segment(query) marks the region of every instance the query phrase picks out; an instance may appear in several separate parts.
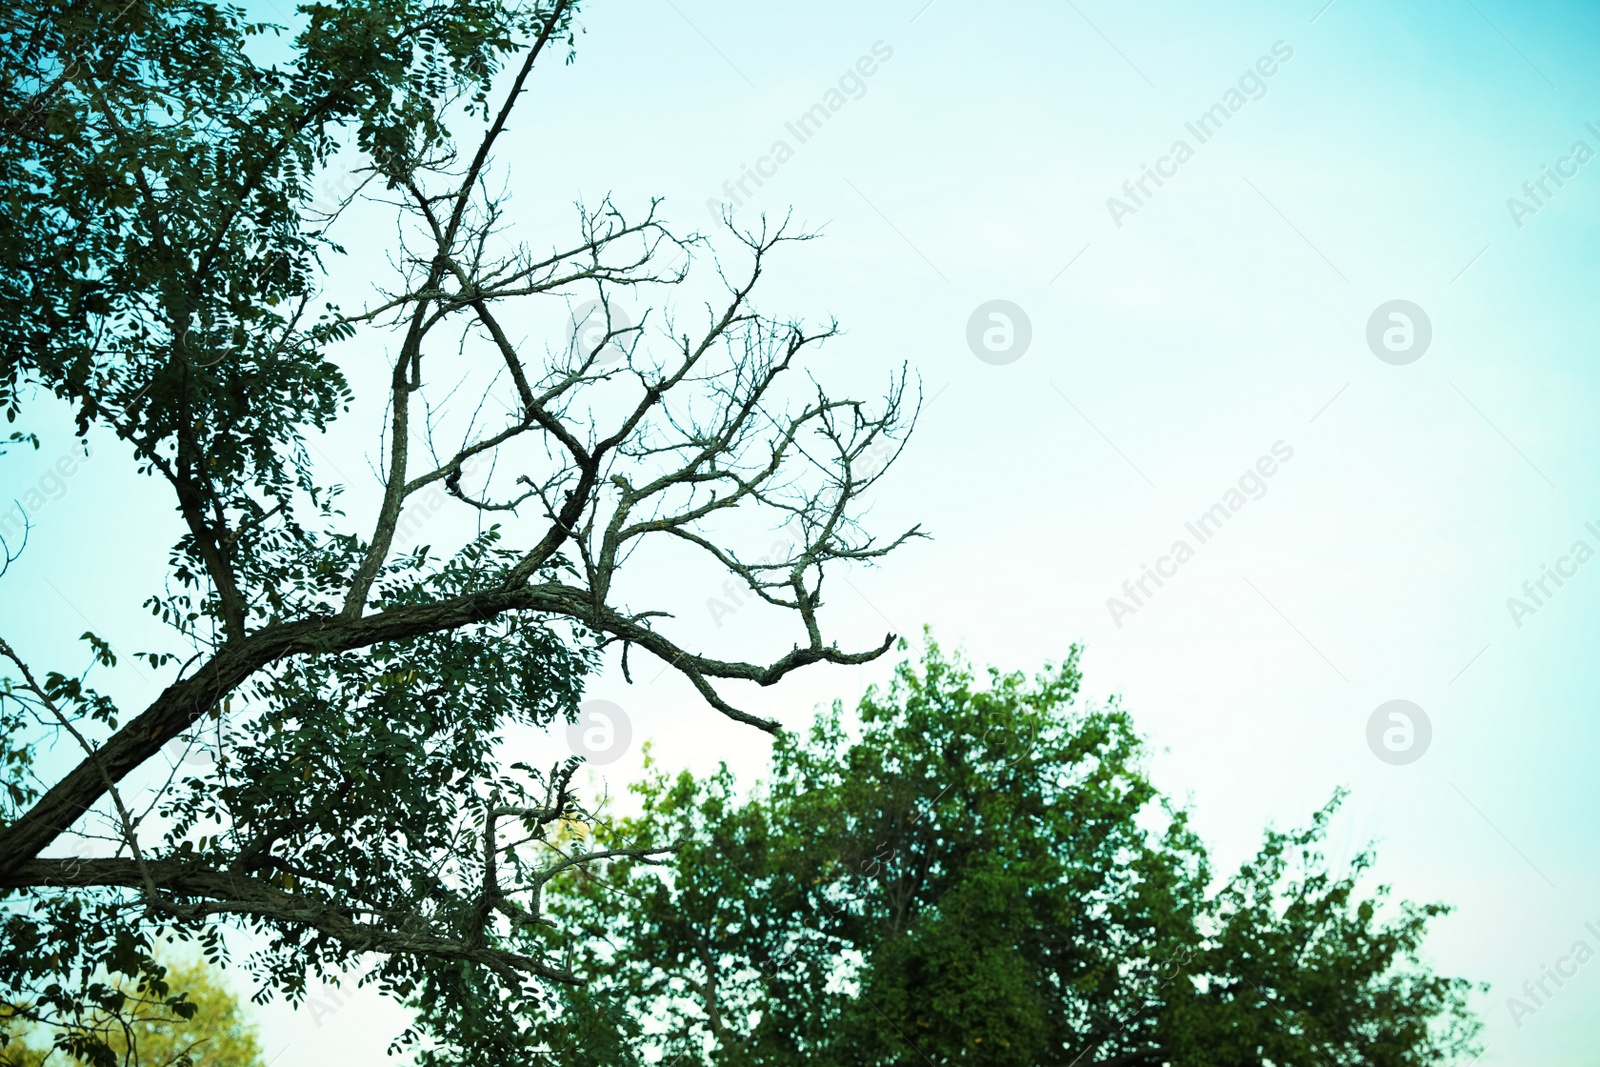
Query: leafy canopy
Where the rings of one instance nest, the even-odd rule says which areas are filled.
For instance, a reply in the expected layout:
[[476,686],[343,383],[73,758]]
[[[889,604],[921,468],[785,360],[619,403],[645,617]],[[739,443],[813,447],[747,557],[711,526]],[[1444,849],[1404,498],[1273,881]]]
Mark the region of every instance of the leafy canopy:
[[[24,1029],[0,1050],[0,1067],[54,1067],[67,1064],[88,1064],[94,1067],[265,1067],[254,1026],[248,1022],[238,1001],[221,982],[219,972],[199,961],[175,962],[139,982],[117,981],[107,984],[102,995],[108,1007],[92,1012],[80,1026]],[[99,1041],[86,1040],[88,1034],[98,1035]]]
[[851,717],[836,703],[805,739],[780,744],[769,783],[746,794],[726,769],[703,778],[657,772],[634,787],[642,813],[594,827],[601,842],[644,834],[682,839],[683,849],[661,863],[621,860],[607,871],[564,879],[559,910],[584,937],[573,947],[592,983],[544,1021],[551,1062],[645,1064],[659,1051],[667,1062],[742,1065],[1080,1064],[1093,1065],[1412,1067],[1470,1055],[1476,1026],[1467,1009],[1468,982],[1433,974],[1419,955],[1428,923],[1447,911],[1439,905],[1389,904],[1387,888],[1361,891],[1371,854],[1331,871],[1321,848],[1338,796],[1300,832],[1269,832],[1257,856],[1219,880],[1185,813],[1164,800],[1145,775],[1143,748],[1128,714],[1116,705],[1083,705],[1077,651],[1032,679],[990,668],[985,679],[930,640],[919,661],[902,661],[887,691],[869,691]]
[[[860,496],[883,471],[856,461],[905,436],[904,370],[879,406],[826,394],[808,362],[837,329],[758,313],[753,294],[771,256],[811,236],[782,221],[732,232],[706,272],[707,237],[672,232],[653,199],[642,211],[578,204],[571,234],[514,240],[495,158],[538,63],[572,54],[577,30],[573,0],[358,0],[300,5],[291,28],[251,22],[242,7],[202,0],[23,0],[0,11],[0,400],[8,421],[95,438],[96,456],[121,452],[148,481],[150,503],[129,519],[172,530],[163,579],[142,602],[160,626],[131,656],[98,634],[63,633],[0,633],[0,1001],[22,1006],[0,1026],[72,1027],[113,1055],[87,1019],[101,982],[157,982],[154,938],[186,937],[221,959],[226,927],[249,929],[261,994],[303,998],[308,976],[355,969],[389,995],[422,1003],[426,1028],[402,1035],[424,1065],[518,1048],[551,986],[573,983],[540,896],[552,878],[597,861],[658,856],[671,842],[641,840],[576,854],[561,849],[562,828],[585,810],[571,786],[577,759],[537,768],[504,751],[508,733],[576,718],[585,682],[606,649],[619,649],[625,675],[643,654],[680,673],[729,720],[775,732],[777,724],[734,707],[718,688],[730,680],[769,685],[812,663],[867,663],[892,645],[842,650],[820,620],[824,569],[883,556],[918,531],[881,541],[860,524]],[[687,646],[671,604],[627,602],[623,572],[644,543],[680,553],[791,621],[797,638],[755,663]],[[22,556],[28,516],[0,512],[1,571]],[[340,244],[345,210],[358,198],[371,226],[355,256]],[[367,433],[321,434],[351,410],[382,413]],[[363,305],[346,311],[324,293],[333,270]],[[778,555],[749,552],[785,523],[795,532]],[[346,472],[371,475],[365,493],[346,492]],[[679,314],[678,285],[700,286]],[[156,694],[128,708],[118,694]]]

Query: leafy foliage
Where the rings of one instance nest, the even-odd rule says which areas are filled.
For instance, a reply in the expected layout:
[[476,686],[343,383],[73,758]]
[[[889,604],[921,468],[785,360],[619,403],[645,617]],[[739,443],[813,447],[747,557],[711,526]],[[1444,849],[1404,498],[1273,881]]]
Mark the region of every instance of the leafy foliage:
[[21,1028],[0,1051],[0,1067],[50,1067],[72,1063],[106,1067],[264,1067],[254,1027],[242,1015],[240,1004],[220,982],[215,971],[201,963],[177,963],[166,967],[138,982],[123,981],[99,986],[96,1008],[70,1026]]
[[1169,1064],[1178,1067],[1436,1064],[1473,1051],[1468,982],[1433,975],[1418,954],[1428,921],[1446,912],[1439,905],[1387,907],[1385,888],[1364,897],[1357,887],[1370,855],[1335,874],[1319,850],[1338,796],[1301,832],[1268,834],[1259,854],[1220,884],[1185,815],[1162,799],[1142,771],[1142,745],[1122,708],[1082,706],[1077,652],[1032,680],[991,669],[982,687],[971,669],[930,641],[920,662],[903,661],[888,692],[870,691],[851,719],[836,704],[805,740],[780,746],[770,783],[745,796],[725,769],[704,779],[658,772],[635,787],[643,813],[595,827],[600,840],[679,836],[685,846],[661,866],[622,860],[608,871],[564,879],[559,910],[583,936],[579,971],[595,976],[588,989],[545,1018],[552,1063],[646,1063],[658,1048],[666,1062],[727,1064]]
[[[77,435],[111,437],[174,508],[150,507],[141,522],[177,518],[164,583],[143,601],[167,642],[135,658],[161,680],[142,709],[118,705],[128,659],[91,632],[86,664],[35,670],[14,641],[0,638],[0,894],[0,996],[42,1027],[80,1020],[115,983],[158,984],[155,938],[187,938],[221,960],[224,924],[254,930],[260,995],[304,996],[307,976],[346,969],[424,1007],[422,1027],[401,1037],[427,1061],[525,1045],[530,1008],[576,978],[564,965],[540,896],[553,877],[612,857],[646,861],[671,846],[655,840],[573,854],[559,842],[584,809],[571,787],[576,759],[536,768],[503,752],[508,730],[574,720],[586,681],[607,646],[659,658],[733,721],[776,730],[719,696],[723,679],[770,684],[811,663],[866,663],[892,644],[848,652],[823,636],[818,614],[825,566],[881,557],[918,531],[881,543],[859,525],[859,457],[905,431],[903,372],[879,411],[825,394],[800,366],[836,329],[765,317],[750,305],[767,256],[807,236],[781,223],[731,235],[743,265],[718,258],[703,321],[653,333],[610,312],[619,289],[666,302],[708,240],[669,231],[654,202],[632,222],[614,204],[579,209],[576,239],[538,251],[504,238],[504,195],[490,193],[494,153],[537,60],[575,45],[573,0],[368,0],[299,6],[293,28],[250,22],[243,8],[207,0],[23,0],[0,14],[0,407],[11,422],[67,407]],[[618,573],[645,538],[685,548],[799,622],[805,637],[770,662],[742,662],[686,648],[662,628],[672,611],[618,602]],[[510,317],[531,297],[594,298],[603,353],[571,336],[522,346]],[[394,246],[346,257],[337,225],[356,198],[394,219]],[[319,436],[360,397],[382,412],[377,462]],[[801,531],[782,557],[750,564],[733,530],[789,522]],[[367,304],[349,313],[324,298],[332,265],[364,273]],[[347,515],[342,471],[374,467],[376,504]],[[405,543],[444,506],[459,518],[443,548]],[[354,163],[337,204],[317,200],[333,172]]]

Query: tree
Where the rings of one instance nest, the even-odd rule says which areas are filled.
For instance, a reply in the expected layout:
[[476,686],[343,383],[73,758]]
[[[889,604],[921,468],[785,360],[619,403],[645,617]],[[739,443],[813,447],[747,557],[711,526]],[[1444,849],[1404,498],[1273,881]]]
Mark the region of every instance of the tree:
[[[855,463],[865,451],[897,450],[912,422],[903,370],[878,406],[829,396],[805,370],[836,328],[760,314],[751,301],[771,257],[809,235],[784,221],[709,238],[670,230],[657,201],[633,215],[610,201],[578,211],[573,238],[511,244],[494,162],[535,65],[575,46],[571,0],[370,0],[305,6],[292,36],[207,0],[23,0],[4,14],[0,181],[0,405],[14,421],[47,393],[71,410],[78,436],[121,448],[171,501],[177,518],[166,584],[144,603],[171,635],[137,660],[165,686],[147,706],[123,709],[111,695],[128,657],[88,632],[86,663],[36,666],[13,634],[0,642],[8,678],[0,697],[0,890],[15,898],[0,928],[0,999],[31,1004],[43,1023],[81,1015],[85,977],[104,972],[140,982],[157,973],[149,939],[162,931],[224,950],[217,923],[251,927],[266,943],[251,964],[268,989],[302,998],[307,976],[375,959],[367,978],[424,1006],[428,1059],[455,1043],[509,1058],[528,1038],[521,1008],[576,977],[554,956],[541,891],[561,872],[620,855],[646,862],[672,843],[642,839],[573,854],[558,848],[559,828],[582,815],[570,761],[547,769],[502,761],[498,742],[508,727],[572,721],[587,677],[610,649],[627,676],[641,653],[680,673],[729,720],[776,731],[723,695],[727,681],[771,685],[807,665],[867,663],[892,645],[846,651],[823,634],[823,573],[880,558],[919,531],[881,540],[857,523],[861,496],[883,472]],[[669,604],[630,604],[624,579],[641,547],[654,561],[699,562],[795,620],[794,647],[760,663],[686,646]],[[346,505],[335,474],[362,470],[360,447],[316,461],[312,437],[366,396],[384,408],[371,504]],[[395,247],[346,257],[338,228],[355,199],[394,222]],[[364,270],[372,299],[349,312],[325,300],[322,280],[336,267],[345,283]],[[584,300],[549,344],[525,344],[542,308]],[[437,549],[417,532],[441,508],[475,530]],[[798,534],[782,555],[759,557],[747,545],[784,523]],[[75,746],[77,765],[45,778],[42,745]],[[323,211],[317,190],[348,165],[357,182]],[[8,562],[25,549],[26,516],[5,542]],[[624,320],[619,293],[652,308]]]
[[110,1067],[264,1067],[254,1027],[242,1017],[239,1003],[219,981],[215,970],[200,962],[180,962],[167,967],[162,978],[142,983],[108,983],[102,1006],[69,1026],[23,1034],[0,1050],[0,1067],[49,1067],[70,1062]]
[[1128,714],[1116,705],[1082,706],[1077,650],[1032,680],[990,668],[986,684],[930,640],[920,662],[902,661],[887,691],[870,690],[851,719],[835,704],[808,736],[780,744],[769,783],[746,794],[725,769],[704,779],[655,771],[635,788],[642,814],[596,826],[600,842],[642,834],[681,837],[684,847],[658,866],[620,858],[606,871],[567,874],[552,887],[582,971],[594,976],[582,1002],[544,1017],[552,1062],[645,1064],[659,1047],[663,1063],[890,1065],[935,1064],[1226,1067],[1314,1064],[1377,1067],[1442,1063],[1474,1052],[1469,982],[1433,974],[1418,955],[1428,922],[1448,909],[1387,902],[1387,888],[1361,893],[1370,853],[1333,872],[1319,848],[1339,795],[1300,832],[1269,832],[1258,855],[1220,882],[1186,816],[1162,798],[1142,771],[1143,749]]

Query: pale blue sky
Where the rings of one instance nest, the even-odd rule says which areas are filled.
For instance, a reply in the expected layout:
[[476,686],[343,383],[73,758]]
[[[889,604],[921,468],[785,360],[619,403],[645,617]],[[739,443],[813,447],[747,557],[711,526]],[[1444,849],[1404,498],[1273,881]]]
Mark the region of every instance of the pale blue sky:
[[[1276,4],[951,3],[762,5],[641,0],[587,8],[576,63],[539,72],[501,160],[525,233],[538,244],[570,233],[570,202],[611,193],[626,207],[660,194],[681,226],[711,227],[706,202],[785,137],[796,150],[739,213],[794,211],[827,233],[772,271],[762,310],[837,316],[847,331],[819,364],[840,390],[875,391],[903,360],[920,372],[929,402],[900,467],[879,488],[874,517],[884,528],[923,521],[935,538],[833,587],[834,629],[858,643],[928,623],[979,661],[1027,670],[1083,641],[1088,692],[1121,695],[1160,751],[1154,770],[1229,864],[1253,846],[1263,825],[1299,823],[1339,785],[1352,787],[1338,848],[1377,838],[1381,873],[1404,897],[1457,903],[1428,946],[1441,970],[1489,981],[1485,1067],[1583,1067],[1592,1061],[1600,963],[1590,963],[1535,1015],[1514,1027],[1504,999],[1568,949],[1600,915],[1600,863],[1593,852],[1600,563],[1585,566],[1518,628],[1505,602],[1600,522],[1594,353],[1600,161],[1588,163],[1518,228],[1506,201],[1581,140],[1600,152],[1596,8],[1495,2]],[[156,581],[170,535],[169,503],[106,447],[40,515],[25,569],[6,576],[5,632],[78,632],[74,603],[125,647],[155,644],[138,604]],[[762,767],[763,739],[724,721],[672,676],[630,687],[608,672],[591,694],[618,702],[668,765]],[[1116,626],[1106,605],[1279,440],[1294,457],[1134,615]],[[364,998],[324,1019],[266,1011],[287,1063],[376,1064],[393,1015]],[[651,576],[628,594],[676,598],[684,632],[727,654],[787,648],[791,635],[752,608],[714,627],[694,580]],[[743,703],[799,726],[819,701],[854,697],[887,668],[813,671]],[[1380,763],[1364,741],[1372,710],[1396,697],[1417,702],[1433,721],[1432,748],[1407,767]],[[1032,347],[1007,367],[978,361],[964,341],[968,315],[991,298],[1015,302],[1032,320]],[[1368,316],[1391,299],[1415,301],[1433,322],[1432,347],[1406,367],[1380,362],[1365,343]],[[1199,145],[1184,130],[1280,42],[1293,53],[1214,137]],[[893,53],[804,145],[785,130],[877,45]],[[1118,228],[1105,202],[1184,136],[1195,155]],[[364,462],[377,412],[361,408],[326,446],[355,484],[372,482]],[[41,452],[6,460],[6,485],[29,486],[69,443],[58,427]],[[605,772],[615,788],[637,770],[637,749]],[[354,258],[375,247],[348,233]]]

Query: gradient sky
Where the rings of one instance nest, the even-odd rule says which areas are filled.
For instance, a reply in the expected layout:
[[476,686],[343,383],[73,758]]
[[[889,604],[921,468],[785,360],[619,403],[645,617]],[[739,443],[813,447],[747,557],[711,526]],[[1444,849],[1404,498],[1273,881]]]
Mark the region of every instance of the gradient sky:
[[[1403,897],[1455,903],[1427,946],[1438,969],[1495,985],[1477,1004],[1487,1022],[1485,1067],[1592,1065],[1600,960],[1591,961],[1518,1027],[1505,1001],[1600,923],[1600,863],[1594,851],[1600,562],[1589,562],[1520,621],[1506,603],[1581,539],[1600,551],[1594,368],[1600,158],[1584,165],[1519,226],[1506,202],[1583,141],[1600,153],[1596,8],[1468,0],[1434,3],[1040,3],[750,4],[641,0],[587,7],[575,64],[542,68],[499,156],[525,237],[537,244],[571,235],[571,202],[610,195],[634,210],[655,194],[683,228],[714,226],[707,203],[784,138],[796,150],[738,211],[741,222],[789,209],[827,235],[778,261],[760,298],[763,312],[838,317],[847,334],[826,347],[818,371],[835,390],[874,394],[904,361],[922,377],[925,407],[910,446],[873,501],[879,530],[922,522],[934,537],[831,584],[833,632],[857,646],[926,625],[981,663],[1031,670],[1082,642],[1087,693],[1120,696],[1153,742],[1157,783],[1190,804],[1223,869],[1252,851],[1264,825],[1299,825],[1340,785],[1354,791],[1334,831],[1337,856],[1375,839],[1381,876]],[[127,649],[161,641],[137,603],[157,585],[174,525],[168,501],[107,444],[40,513],[25,567],[6,576],[3,631],[40,656],[61,652],[46,636],[93,626]],[[636,772],[643,739],[666,765],[761,772],[765,740],[709,710],[684,682],[636,666],[634,687],[609,668],[590,691],[627,709],[634,749],[597,775],[618,790]],[[401,1016],[371,995],[346,992],[336,1012],[265,1008],[268,1052],[298,1065],[376,1065]],[[686,638],[726,655],[779,654],[793,638],[784,621],[749,608],[715,626],[694,578],[647,573],[626,590],[631,603],[670,599]],[[1106,605],[1281,440],[1293,457],[1133,615],[1115,621]],[[802,726],[818,702],[855,699],[888,665],[813,669],[768,692],[731,690],[742,706]],[[1415,701],[1432,721],[1432,745],[1413,764],[1389,766],[1367,747],[1368,718],[1391,699]],[[1030,348],[1004,367],[980,361],[965,342],[969,315],[996,298],[1020,306],[1032,325]],[[1368,317],[1397,298],[1424,309],[1433,342],[1415,363],[1386,364],[1367,346]],[[1184,130],[1279,44],[1293,54],[1204,145]],[[786,129],[879,44],[891,54],[816,134],[801,144]],[[323,447],[368,495],[377,410],[358,409]],[[1106,203],[1182,137],[1195,152],[1119,227]],[[43,451],[9,456],[0,472],[15,496],[71,445],[64,425],[45,424]],[[381,252],[360,230],[345,234],[355,263]],[[560,736],[516,742],[546,755],[561,750]]]

